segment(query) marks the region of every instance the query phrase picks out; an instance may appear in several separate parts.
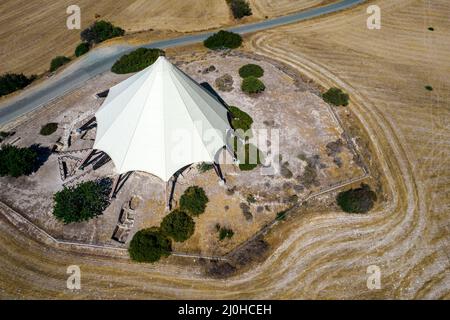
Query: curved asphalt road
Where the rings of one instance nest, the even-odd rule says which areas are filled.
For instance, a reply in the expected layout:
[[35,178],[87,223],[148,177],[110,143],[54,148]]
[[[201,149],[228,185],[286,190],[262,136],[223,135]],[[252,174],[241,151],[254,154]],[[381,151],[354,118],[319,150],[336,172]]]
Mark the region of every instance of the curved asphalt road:
[[[80,86],[87,80],[110,69],[114,62],[122,55],[142,46],[118,45],[109,47],[100,48],[89,53],[68,67],[59,74],[45,81],[41,84],[30,88],[24,91],[20,94],[9,99],[4,103],[0,105],[0,126],[5,124],[28,112],[36,109],[46,104],[52,100]],[[242,34],[259,31],[312,18],[342,10],[364,2],[366,0],[343,0],[339,2],[321,7],[311,9],[298,13],[256,23],[229,28],[227,30]],[[163,48],[186,45],[203,41],[213,33],[213,32],[199,34],[186,36],[178,38],[154,42],[143,46],[149,48]]]

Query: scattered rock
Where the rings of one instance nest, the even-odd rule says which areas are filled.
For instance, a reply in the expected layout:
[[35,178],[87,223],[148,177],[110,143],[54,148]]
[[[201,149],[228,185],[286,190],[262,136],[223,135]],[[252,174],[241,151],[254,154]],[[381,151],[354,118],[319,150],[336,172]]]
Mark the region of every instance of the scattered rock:
[[229,92],[233,90],[233,85],[234,81],[231,75],[227,74],[222,75],[224,76],[219,77],[215,80],[215,84],[216,86],[220,91]]

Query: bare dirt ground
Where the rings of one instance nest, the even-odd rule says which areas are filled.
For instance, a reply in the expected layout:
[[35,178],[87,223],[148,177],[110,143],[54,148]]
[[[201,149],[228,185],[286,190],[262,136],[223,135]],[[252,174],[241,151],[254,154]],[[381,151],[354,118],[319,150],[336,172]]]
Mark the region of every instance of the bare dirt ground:
[[[364,172],[355,158],[355,154],[343,137],[343,131],[327,104],[317,94],[317,89],[261,57],[235,52],[227,54],[200,52],[176,56],[171,59],[199,83],[206,82],[212,85],[228,104],[237,106],[251,115],[254,121],[252,128],[256,138],[260,129],[267,130],[267,136],[261,141],[251,141],[265,154],[267,159],[281,159],[281,173],[271,172],[266,174],[263,167],[245,172],[239,170],[228,154],[228,162],[221,167],[228,182],[226,186],[219,186],[214,169],[200,174],[195,164],[178,179],[174,199],[174,207],[185,189],[191,185],[202,186],[210,200],[205,213],[196,219],[196,232],[187,242],[174,245],[174,251],[212,256],[223,256],[248,239],[266,224],[274,220],[277,213],[292,206],[314,192],[363,176]],[[0,185],[3,191],[0,200],[24,215],[57,239],[98,245],[123,246],[111,239],[123,205],[136,195],[143,203],[136,211],[136,216],[127,244],[135,232],[146,227],[158,226],[165,215],[165,185],[159,178],[143,173],[133,173],[109,208],[99,217],[88,222],[64,225],[52,216],[53,194],[65,185],[74,185],[78,182],[114,176],[114,165],[110,161],[97,170],[80,172],[66,179],[60,175],[60,164],[63,160],[69,167],[76,166],[88,153],[95,137],[95,128],[80,136],[73,133],[83,124],[89,120],[103,101],[94,97],[95,93],[100,92],[128,76],[108,72],[91,80],[84,86],[51,103],[14,129],[15,135],[10,140],[20,139],[16,144],[23,147],[38,143],[41,147],[52,148],[57,141],[63,141],[62,153],[53,153],[38,171],[30,177],[14,178],[0,178]],[[262,78],[267,88],[264,93],[254,96],[248,96],[240,90],[241,79],[238,73],[239,67],[250,63],[257,63],[266,71]],[[39,135],[40,128],[49,121],[59,123],[58,132],[46,137]],[[233,84],[229,91],[220,91],[215,80],[227,74],[233,78]],[[232,229],[234,233],[232,239],[219,241],[216,224]],[[337,144],[338,148],[330,154],[329,144]],[[71,135],[70,146],[66,142]]]
[[[363,129],[360,133],[374,152],[372,161],[380,164],[385,201],[367,215],[346,215],[331,208],[323,208],[322,199],[310,203],[271,232],[266,239],[275,248],[265,262],[247,272],[226,280],[205,279],[196,264],[174,264],[174,257],[155,265],[142,265],[116,260],[95,258],[54,250],[23,236],[7,223],[0,223],[1,258],[0,291],[3,297],[108,298],[284,298],[386,298],[413,299],[450,298],[449,227],[449,106],[449,2],[442,0],[427,2],[414,0],[372,1],[381,6],[383,14],[382,31],[370,31],[365,28],[367,15],[363,6],[324,18],[253,35],[249,49],[287,63],[325,87],[336,85],[349,92],[351,98],[349,122]],[[73,293],[65,289],[66,267],[75,262],[83,269],[82,291]],[[367,266],[376,264],[382,269],[381,290],[367,290]],[[434,87],[433,93],[423,89],[428,83]],[[426,29],[431,26],[435,28],[434,33]]]

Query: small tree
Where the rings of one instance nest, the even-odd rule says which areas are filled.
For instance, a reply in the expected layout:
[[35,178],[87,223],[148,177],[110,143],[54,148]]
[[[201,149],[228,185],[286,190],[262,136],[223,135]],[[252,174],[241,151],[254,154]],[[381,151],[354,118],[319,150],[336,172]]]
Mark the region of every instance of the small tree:
[[184,194],[180,197],[180,208],[181,210],[190,214],[196,216],[204,212],[207,204],[209,200],[205,193],[203,189],[197,186],[191,186],[185,190]]
[[249,94],[254,94],[262,92],[266,89],[264,83],[257,78],[253,76],[249,76],[251,77],[244,78],[242,82],[241,89],[245,92]]
[[138,48],[130,53],[123,56],[118,60],[114,64],[111,69],[112,72],[119,74],[123,74],[141,71],[142,70],[151,65],[157,60],[159,56],[164,56],[165,52],[162,50],[153,48],[149,49],[145,48]]
[[372,191],[368,185],[362,184],[360,188],[352,189],[342,192],[337,195],[337,202],[343,211],[350,213],[365,213],[369,211],[373,208],[374,203],[377,199],[376,193]]
[[226,0],[229,5],[232,11],[234,18],[239,19],[243,18],[244,16],[248,16],[252,15],[252,11],[248,2],[244,0]]
[[0,97],[4,95],[6,95],[15,91],[23,88],[27,86],[33,81],[35,80],[36,76],[27,77],[23,74],[14,74],[8,73],[1,76],[0,77]]
[[242,43],[242,37],[238,34],[222,30],[207,38],[204,42],[204,46],[208,48],[214,50],[227,49],[233,49],[239,47]]
[[226,238],[230,238],[234,235],[234,231],[231,229],[225,227],[221,227],[219,230],[219,240],[221,241],[225,239]]
[[253,122],[253,119],[245,112],[234,106],[229,106],[229,112],[231,113],[232,119],[232,125],[235,130],[241,129],[245,132],[249,130],[250,129]]
[[138,231],[133,237],[130,243],[129,249],[128,249],[131,259],[138,262],[154,262],[158,261],[162,257],[169,256],[172,250],[171,245],[171,240],[158,229],[156,228],[151,228]]
[[94,44],[99,43],[112,38],[122,36],[125,34],[125,31],[119,27],[114,26],[113,24],[107,21],[101,20],[95,22],[90,26],[84,30],[80,34],[82,41],[90,44]]
[[90,50],[90,46],[89,43],[86,42],[82,42],[76,47],[75,52],[76,57],[78,57],[86,53]]
[[56,56],[51,62],[50,67],[50,71],[52,72],[56,70],[66,63],[70,62],[70,58],[63,56]]
[[0,176],[4,176],[8,175],[14,177],[18,177],[24,175],[28,175],[32,173],[36,166],[38,160],[38,156],[37,152],[29,148],[19,148],[15,146],[9,145],[4,145],[0,151]]
[[262,77],[264,75],[264,71],[259,65],[253,64],[249,64],[242,66],[239,70],[239,74],[242,78],[246,78],[252,76],[258,78]]
[[46,125],[42,126],[41,131],[40,129],[40,134],[44,136],[47,136],[52,134],[57,130],[58,126],[58,124],[56,123],[47,123]]
[[348,94],[344,93],[341,89],[337,88],[330,88],[327,92],[322,95],[323,98],[325,102],[332,104],[336,106],[347,106],[348,104],[349,98]]
[[55,205],[53,211],[53,215],[59,220],[66,224],[76,222],[86,221],[103,213],[109,204],[109,194],[111,187],[111,181],[108,179],[103,180],[83,182],[74,187],[64,187],[64,189],[56,193],[54,196]]
[[161,223],[161,231],[172,238],[177,242],[182,242],[190,238],[194,232],[195,228],[195,223],[193,219],[188,215],[184,212],[178,210],[174,210],[165,217],[164,218]]

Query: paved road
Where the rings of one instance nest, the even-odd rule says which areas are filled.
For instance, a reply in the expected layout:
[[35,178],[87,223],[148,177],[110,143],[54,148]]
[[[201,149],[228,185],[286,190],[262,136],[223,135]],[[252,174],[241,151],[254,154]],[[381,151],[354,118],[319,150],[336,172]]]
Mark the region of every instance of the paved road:
[[[122,55],[135,49],[135,46],[125,45],[117,45],[109,47],[94,50],[75,62],[59,74],[45,81],[41,84],[23,91],[22,93],[9,99],[0,106],[0,126],[5,124],[28,112],[36,109],[44,105],[54,99],[80,86],[87,80],[110,69],[113,63]],[[294,14],[250,24],[229,28],[227,30],[242,34],[259,31],[312,18],[346,9],[363,2],[366,0],[342,0],[342,1],[322,7],[310,9],[299,13]],[[200,42],[204,40],[213,33],[209,32],[149,43],[143,46],[149,48],[165,48],[190,44]]]

